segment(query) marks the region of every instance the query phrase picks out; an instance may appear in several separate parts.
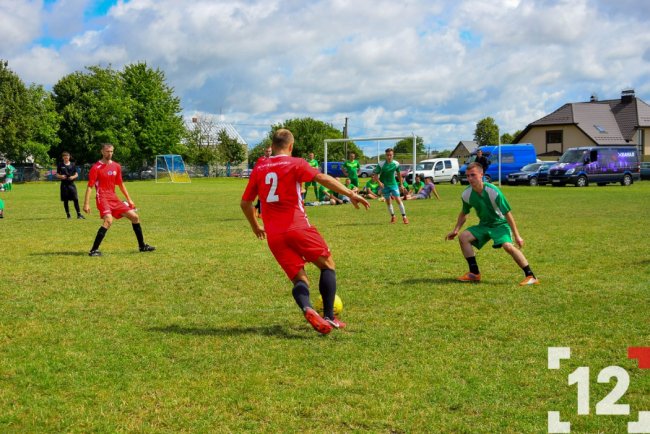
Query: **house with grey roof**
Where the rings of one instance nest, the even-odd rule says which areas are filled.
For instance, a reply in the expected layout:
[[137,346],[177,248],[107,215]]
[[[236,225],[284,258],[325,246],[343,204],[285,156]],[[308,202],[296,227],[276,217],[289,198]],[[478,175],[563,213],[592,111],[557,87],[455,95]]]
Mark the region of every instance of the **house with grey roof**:
[[646,145],[650,132],[650,105],[635,96],[635,91],[630,89],[622,92],[620,99],[598,101],[598,97],[592,96],[590,102],[567,103],[548,115],[531,123],[514,139],[514,143],[534,143],[538,156],[547,157],[561,156],[567,148],[582,146],[607,145],[638,145],[643,159],[650,160],[650,148]]
[[470,155],[474,151],[475,151],[478,145],[475,141],[460,141],[450,154],[450,157],[454,158],[458,158],[463,163]]

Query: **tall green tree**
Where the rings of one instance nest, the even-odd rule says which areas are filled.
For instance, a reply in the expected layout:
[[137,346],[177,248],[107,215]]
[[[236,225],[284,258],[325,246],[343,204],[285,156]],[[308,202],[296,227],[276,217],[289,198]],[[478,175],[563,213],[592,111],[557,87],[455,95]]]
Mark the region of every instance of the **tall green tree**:
[[[308,117],[306,118],[297,118],[286,120],[284,123],[273,125],[268,137],[255,147],[254,151],[263,144],[270,143],[270,139],[276,130],[281,128],[285,128],[290,130],[294,136],[295,142],[292,156],[305,158],[309,152],[314,152],[316,159],[323,162],[324,156],[324,139],[339,139],[343,138],[342,132],[335,128],[330,124]],[[328,145],[328,161],[342,161],[347,159],[346,148],[348,153],[355,152],[358,157],[363,157],[363,152],[353,141],[333,144]],[[251,161],[257,161],[252,159],[258,155],[252,152]]]
[[[396,154],[412,154],[413,150],[413,142],[412,138],[406,138],[398,141],[395,145],[393,149]],[[426,153],[423,138],[419,136],[416,136],[416,154],[422,154]]]
[[49,150],[57,147],[60,142],[58,135],[59,124],[61,118],[55,109],[55,104],[51,93],[47,91],[40,85],[32,84],[27,90],[29,116],[31,120],[30,131],[30,138],[27,143],[26,153],[34,158],[35,161],[43,163],[49,162],[50,159],[48,154]]
[[495,145],[499,143],[499,129],[494,119],[490,117],[486,117],[477,123],[474,135],[474,140],[478,146],[491,145]]
[[221,162],[225,164],[238,165],[246,159],[246,151],[243,144],[242,144],[235,138],[230,137],[225,129],[221,129],[218,134],[218,139],[219,145],[218,145]]
[[59,135],[61,143],[55,153],[59,155],[61,150],[66,149],[76,157],[78,163],[92,163],[100,157],[99,147],[101,143],[109,142],[115,145],[115,160],[121,163],[129,164],[140,157],[140,153],[136,148],[136,141],[133,132],[135,128],[134,105],[125,88],[120,73],[109,67],[92,66],[87,68],[87,73],[75,72],[64,77],[54,85],[53,90],[57,110],[62,117]]
[[127,65],[121,75],[124,85],[124,90],[131,100],[132,121],[128,124],[136,144],[130,159],[132,164],[144,165],[147,160],[151,162],[156,155],[172,153],[181,141],[185,130],[181,112],[180,99],[174,95],[173,89],[167,85],[164,73],[158,69],[152,69],[145,63],[138,63]]

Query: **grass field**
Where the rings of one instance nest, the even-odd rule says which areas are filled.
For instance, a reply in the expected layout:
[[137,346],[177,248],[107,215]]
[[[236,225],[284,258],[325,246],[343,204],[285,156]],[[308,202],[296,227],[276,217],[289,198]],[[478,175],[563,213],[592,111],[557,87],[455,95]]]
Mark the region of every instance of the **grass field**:
[[[0,242],[3,253],[0,296],[0,432],[207,432],[546,433],[548,411],[559,411],[575,433],[624,433],[641,410],[650,410],[650,371],[639,368],[636,360],[627,359],[628,346],[650,346],[650,242],[647,236],[650,210],[650,182],[587,188],[503,187],[526,243],[524,250],[542,285],[523,288],[516,285],[524,275],[504,252],[487,247],[477,255],[484,281],[474,286],[454,281],[467,267],[456,242],[444,242],[459,212],[461,186],[440,185],[442,200],[406,202],[411,225],[389,225],[385,204],[374,202],[368,212],[347,206],[307,208],[310,220],[321,231],[333,251],[347,329],[325,337],[317,335],[299,314],[285,277],[265,245],[253,235],[238,206],[245,182],[237,179],[209,179],[186,185],[163,185],[145,181],[126,184],[141,214],[146,241],[158,247],[154,253],[138,253],[130,223],[117,221],[102,244],[103,258],[86,256],[100,223],[96,209],[85,221],[65,220],[56,183],[22,184],[1,196],[6,201],[6,218],[0,221]],[[629,416],[595,415],[595,406],[615,385],[596,383],[598,372],[611,364],[623,367],[631,380],[620,402],[630,404]],[[580,366],[590,366],[590,415],[577,415],[576,385],[567,385],[567,375]],[[571,359],[563,361],[559,370],[547,369],[547,347],[571,347]],[[310,266],[314,294],[318,273]]]

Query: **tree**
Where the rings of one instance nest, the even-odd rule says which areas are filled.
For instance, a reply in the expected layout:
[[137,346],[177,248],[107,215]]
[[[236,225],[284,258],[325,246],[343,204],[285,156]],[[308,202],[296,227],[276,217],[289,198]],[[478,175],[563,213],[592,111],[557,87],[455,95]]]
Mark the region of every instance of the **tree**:
[[[412,138],[400,139],[395,145],[393,149],[394,149],[395,154],[413,154],[413,142]],[[426,152],[424,145],[423,137],[416,136],[416,154],[425,154]]]
[[154,70],[150,68],[144,63],[127,65],[121,75],[124,85],[125,93],[131,98],[133,121],[128,123],[137,146],[132,151],[131,160],[133,164],[143,165],[146,160],[152,161],[156,155],[173,153],[183,137],[184,131],[184,125],[181,113],[180,100],[174,94],[173,89],[166,84],[164,73],[158,69]]
[[500,142],[502,144],[509,144],[513,142],[514,136],[509,133],[505,133],[501,135]]
[[56,133],[58,126],[58,119],[49,93],[40,86],[31,85],[28,89],[19,77],[8,68],[8,62],[0,60],[0,154],[13,161],[24,161],[30,159],[43,164],[49,163],[48,150],[57,143]]
[[85,73],[75,72],[64,77],[52,87],[57,110],[62,117],[59,133],[61,144],[54,154],[59,154],[65,148],[75,156],[78,162],[91,163],[99,158],[99,144],[107,142],[115,144],[115,160],[128,164],[139,157],[133,132],[135,120],[133,113],[134,104],[126,92],[120,74],[109,67],[90,66]]
[[[253,149],[253,151],[259,148],[263,151],[264,147],[263,144],[271,144],[271,138],[276,130],[281,128],[285,128],[290,130],[294,136],[295,142],[292,156],[305,158],[309,152],[314,152],[316,158],[321,162],[324,158],[324,139],[339,139],[343,138],[342,132],[335,128],[330,124],[308,117],[306,118],[298,118],[287,120],[281,124],[273,125],[269,134],[264,140]],[[358,157],[363,157],[363,152],[353,141],[347,143],[343,142],[328,146],[328,161],[345,160],[347,157],[346,152],[355,152]],[[257,161],[252,159],[258,154],[251,152],[251,161]]]
[[243,145],[235,138],[230,137],[225,129],[221,129],[218,134],[218,139],[219,145],[218,145],[221,162],[236,166],[243,162],[246,158],[246,152]]
[[474,135],[474,140],[478,146],[490,145],[494,145],[498,144],[499,136],[499,130],[496,124],[494,119],[490,117],[486,117],[477,123]]

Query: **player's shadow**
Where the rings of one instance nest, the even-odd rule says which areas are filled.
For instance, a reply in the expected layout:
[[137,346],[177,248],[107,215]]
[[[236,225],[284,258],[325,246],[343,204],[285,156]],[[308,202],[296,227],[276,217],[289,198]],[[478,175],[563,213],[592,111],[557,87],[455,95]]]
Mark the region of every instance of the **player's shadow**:
[[183,335],[204,336],[228,336],[251,335],[273,336],[288,339],[305,339],[305,336],[293,334],[284,326],[278,324],[267,326],[252,326],[248,327],[232,326],[200,328],[198,327],[185,327],[176,325],[172,325],[164,327],[154,327],[146,329],[149,331],[165,333],[170,333]]
[[457,283],[458,280],[454,278],[411,278],[409,279],[405,279],[401,282],[404,284],[417,284],[421,283],[438,284],[442,284]]
[[79,251],[48,251],[46,252],[30,253],[30,256],[87,256],[88,254],[87,252]]

